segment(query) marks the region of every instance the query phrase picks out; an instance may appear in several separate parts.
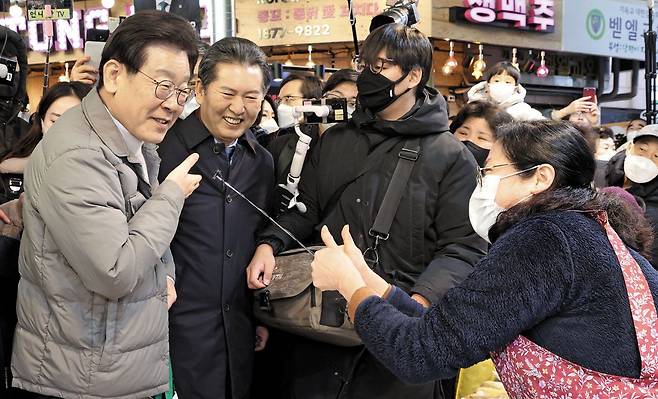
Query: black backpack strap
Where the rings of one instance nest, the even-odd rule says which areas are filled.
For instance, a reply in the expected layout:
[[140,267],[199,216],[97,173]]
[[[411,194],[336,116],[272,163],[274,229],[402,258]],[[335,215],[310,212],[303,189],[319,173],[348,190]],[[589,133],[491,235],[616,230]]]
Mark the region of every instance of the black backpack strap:
[[388,240],[390,229],[409,179],[411,175],[414,165],[420,156],[420,138],[415,138],[406,141],[404,146],[399,154],[398,162],[372,227],[369,232],[370,236],[375,238],[376,242]]

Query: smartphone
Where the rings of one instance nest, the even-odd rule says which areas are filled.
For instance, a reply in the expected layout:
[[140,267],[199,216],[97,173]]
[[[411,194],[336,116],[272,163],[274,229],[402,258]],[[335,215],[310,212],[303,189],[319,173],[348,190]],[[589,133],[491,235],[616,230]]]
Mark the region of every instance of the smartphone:
[[105,45],[105,42],[91,41],[85,41],[84,54],[90,57],[90,62],[89,60],[88,65],[95,67],[93,68],[99,69],[102,53],[103,49]]
[[597,89],[593,87],[585,87],[583,90],[583,97],[590,97],[589,101],[591,101],[595,103],[598,103],[597,98]]
[[[86,32],[85,41],[107,42],[105,41],[107,41],[109,37],[110,31],[109,29],[97,29],[93,28],[95,29],[87,29]],[[121,17],[119,17],[119,21],[121,21]]]

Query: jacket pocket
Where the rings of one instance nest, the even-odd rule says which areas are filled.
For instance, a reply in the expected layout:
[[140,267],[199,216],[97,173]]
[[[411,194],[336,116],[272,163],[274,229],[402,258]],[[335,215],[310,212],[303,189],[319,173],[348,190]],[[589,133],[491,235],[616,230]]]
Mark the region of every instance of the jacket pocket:
[[146,199],[140,192],[135,192],[126,199],[126,214],[127,220],[130,220],[136,213],[146,201]]
[[105,341],[103,345],[99,365],[99,371],[107,371],[114,362],[116,354],[116,344],[115,340],[116,338],[117,318],[119,302],[117,301],[108,301],[105,326]]

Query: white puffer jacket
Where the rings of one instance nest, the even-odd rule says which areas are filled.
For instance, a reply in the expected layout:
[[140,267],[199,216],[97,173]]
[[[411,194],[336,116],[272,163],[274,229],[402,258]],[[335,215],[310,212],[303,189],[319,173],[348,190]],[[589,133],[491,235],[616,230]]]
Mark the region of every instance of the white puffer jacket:
[[[520,85],[517,85],[515,93],[508,99],[498,105],[507,111],[515,120],[522,121],[529,121],[545,119],[541,112],[533,108],[528,104],[524,102],[526,95],[526,89]],[[489,101],[494,102],[487,94],[488,82],[481,82],[470,89],[468,93],[468,102],[481,101]]]

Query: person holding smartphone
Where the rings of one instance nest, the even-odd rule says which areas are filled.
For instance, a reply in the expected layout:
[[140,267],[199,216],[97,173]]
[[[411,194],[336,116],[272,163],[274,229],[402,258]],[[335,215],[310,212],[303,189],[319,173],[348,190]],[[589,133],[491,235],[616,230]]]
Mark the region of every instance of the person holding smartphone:
[[596,90],[595,88],[584,88],[582,97],[575,100],[565,107],[559,110],[552,111],[551,118],[556,121],[567,120],[575,124],[579,124],[588,127],[598,126],[600,123],[600,111],[597,103]]

